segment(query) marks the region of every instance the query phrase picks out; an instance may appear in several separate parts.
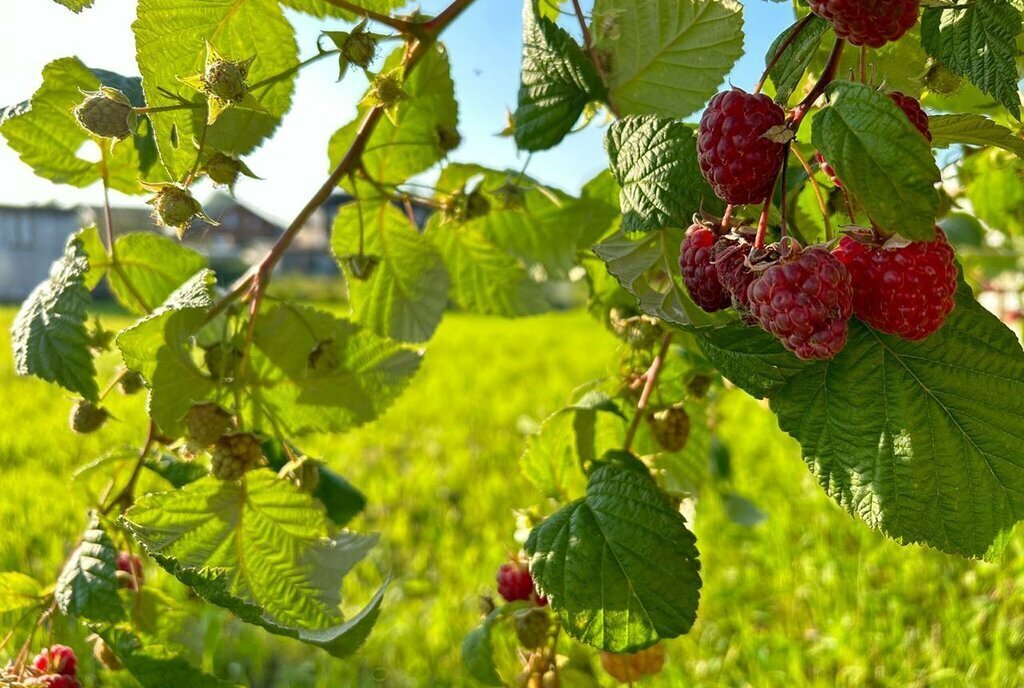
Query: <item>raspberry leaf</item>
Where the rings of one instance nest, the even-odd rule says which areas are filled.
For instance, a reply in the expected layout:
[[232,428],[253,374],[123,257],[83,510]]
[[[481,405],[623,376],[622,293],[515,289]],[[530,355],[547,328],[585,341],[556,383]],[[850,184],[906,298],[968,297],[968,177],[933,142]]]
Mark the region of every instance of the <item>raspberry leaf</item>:
[[[404,82],[403,89],[407,97],[398,103],[391,118],[385,118],[379,123],[368,141],[362,160],[368,175],[377,182],[397,184],[404,182],[410,177],[429,168],[444,157],[438,133],[440,129],[456,129],[458,122],[458,107],[455,99],[448,54],[442,44],[427,53],[422,61]],[[359,116],[336,132],[330,140],[328,152],[332,168],[340,162],[356,137],[368,108],[367,104],[359,106]],[[386,73],[401,66],[405,48],[399,48],[389,55],[380,73]]]
[[[116,241],[117,267],[113,269],[107,253],[96,254],[90,253],[90,280],[94,279],[94,271],[106,272],[111,291],[120,304],[130,311],[139,315],[147,314],[159,305],[179,287],[206,265],[206,259],[199,253],[165,237],[151,233],[130,233],[119,237]],[[100,255],[97,260],[92,255]]]
[[743,26],[742,5],[734,0],[635,0],[595,0],[593,30],[599,50],[607,54],[609,95],[622,114],[651,114],[673,118],[685,117],[700,110],[716,91],[743,52]]
[[389,202],[376,200],[349,204],[341,208],[336,216],[332,232],[331,247],[334,254],[344,266],[344,257],[359,254],[361,231],[364,252],[381,260],[368,279],[360,280],[348,273],[347,280],[350,301],[359,321],[377,334],[408,342],[423,342],[430,338],[440,321],[448,302],[449,279],[445,265],[438,250],[401,211]]
[[[801,81],[806,71],[815,57],[824,35],[831,27],[830,23],[816,15],[812,14],[797,36],[781,54],[769,72],[769,76],[776,89],[775,101],[785,105]],[[798,21],[778,36],[767,51],[765,59],[766,65],[770,64],[782,45],[803,22]]]
[[966,158],[960,169],[960,178],[965,185],[966,193],[976,217],[993,227],[1001,229],[1011,236],[1024,235],[1024,187],[1020,182],[1024,169],[1024,163],[1002,151],[988,150]]
[[703,210],[713,213],[721,213],[724,207],[701,174],[698,162],[694,129],[676,120],[649,116],[630,116],[617,121],[609,128],[605,142],[613,176],[621,188],[619,199],[623,216],[622,227],[624,231],[649,231],[669,227],[682,228],[690,226],[693,216]]
[[934,188],[941,178],[928,143],[903,112],[889,97],[868,86],[851,82],[836,82],[829,88],[833,103],[814,117],[813,142],[834,169],[844,185],[866,209],[871,218],[888,234],[898,234],[909,240],[929,240],[934,238],[934,220],[938,213],[938,196]]
[[932,145],[938,149],[960,144],[983,146],[994,146],[1013,153],[1018,157],[1024,159],[1024,141],[1010,129],[993,121],[987,117],[974,113],[936,115],[929,117],[929,128],[933,137]]
[[92,7],[94,0],[54,0],[54,1],[75,13],[79,13],[83,10]]
[[[287,7],[318,17],[340,17],[348,21],[357,21],[362,15],[348,11],[330,3],[326,0],[281,0],[281,4]],[[362,8],[384,14],[388,14],[392,10],[399,8],[407,4],[406,0],[350,0],[349,4]]]
[[537,14],[536,0],[523,0],[523,45],[522,68],[517,110],[514,116],[516,145],[522,150],[533,151],[545,150],[556,145],[571,131],[589,102],[605,99],[605,87],[589,57],[567,32],[548,19]]
[[212,297],[213,273],[208,270],[202,270],[169,296],[165,302],[150,315],[119,334],[116,343],[128,368],[141,374],[150,387],[149,410],[151,417],[163,431],[176,435],[181,431],[183,418],[194,403],[209,399],[215,388],[214,382],[199,369],[192,355],[192,339],[203,323],[207,310],[213,303]]
[[[365,424],[380,415],[404,390],[419,367],[422,353],[380,336],[351,322],[311,308],[285,303],[261,313],[255,328],[243,399],[243,414],[255,428],[274,434],[280,432],[293,435],[316,431],[339,432]],[[318,366],[311,355],[318,346],[328,348],[331,354]]]
[[1019,420],[1024,411],[1024,353],[1015,335],[973,299],[970,289],[962,283],[957,299],[958,305],[941,330],[923,342],[916,343],[880,334],[853,319],[848,347],[831,362],[793,364],[779,346],[751,328],[745,337],[739,328],[703,333],[705,352],[729,378],[756,396],[768,396],[781,428],[801,442],[805,460],[826,491],[843,507],[886,535],[904,543],[923,543],[949,553],[973,557],[992,555],[1004,541],[1004,536],[1024,514],[1024,458],[1017,449],[1023,437]]
[[[33,94],[30,102],[15,108],[7,108],[0,120],[0,130],[10,146],[36,174],[55,183],[84,187],[101,180],[100,151],[88,133],[78,124],[71,110],[84,99],[82,91],[96,91],[103,85],[123,90],[136,106],[143,104],[139,81],[106,71],[89,69],[76,57],[67,57],[50,62],[44,69],[42,86]],[[138,181],[139,177],[154,178],[153,134],[141,123],[139,131],[145,131],[115,146],[106,155],[111,188],[130,194],[141,193]]]
[[268,470],[256,470],[237,481],[221,481],[209,476],[176,491],[146,495],[121,520],[143,548],[164,568],[206,600],[234,612],[241,620],[260,626],[274,634],[295,638],[341,657],[352,653],[364,641],[377,617],[386,582],[362,611],[345,623],[340,609],[342,580],[376,543],[377,536],[361,536],[349,531],[333,534],[320,504]]
[[120,586],[116,576],[117,568],[116,563],[118,552],[113,542],[100,524],[97,517],[93,516],[78,546],[74,551],[57,580],[54,597],[58,607],[64,614],[92,621],[116,622],[124,618],[125,613],[118,591]]
[[[327,515],[337,526],[344,526],[366,508],[366,496],[343,477],[323,465],[318,465],[320,476],[317,488],[312,494],[324,507]],[[272,469],[279,470],[291,461],[291,456],[286,453],[281,442],[277,440],[268,440],[263,443],[264,455]],[[292,446],[292,455],[304,455],[301,451]]]
[[[245,60],[256,54],[256,58],[248,72],[248,84],[255,84],[274,76],[272,81],[250,90],[261,109],[234,106],[224,111],[205,134],[206,149],[229,151],[236,155],[248,154],[276,129],[281,117],[290,108],[295,74],[286,72],[298,65],[298,53],[292,27],[275,0],[251,0],[241,3],[231,0],[211,0],[200,3],[182,3],[175,0],[140,0],[133,27],[146,102],[151,108],[181,104],[179,98],[195,105],[195,109],[180,109],[150,114],[160,158],[171,177],[177,179],[190,172],[197,153],[191,142],[201,140],[206,111],[206,97],[178,79],[203,72],[207,52],[194,40],[182,40],[183,35],[205,39],[228,59]],[[175,94],[177,99],[166,95],[165,90]]]
[[603,462],[590,474],[586,496],[569,504],[532,530],[526,544],[535,585],[559,614],[568,634],[600,649],[613,652],[633,652],[688,632],[695,618],[701,584],[695,539],[682,515],[674,509],[640,462],[628,454],[623,459]]
[[482,684],[490,686],[504,686],[505,684],[497,672],[492,646],[491,633],[497,621],[503,618],[503,609],[499,607],[491,611],[482,622],[465,636],[461,646],[461,655],[464,667],[471,676]]
[[44,590],[36,580],[28,575],[16,572],[2,572],[0,576],[0,614],[8,614],[31,608],[41,604],[45,598]]
[[230,688],[236,685],[224,681],[205,673],[191,665],[183,657],[188,653],[185,648],[167,644],[166,640],[158,638],[142,637],[120,627],[109,627],[99,631],[99,634],[121,664],[143,688],[170,688],[187,686],[191,688]]
[[67,242],[63,257],[52,264],[49,278],[35,288],[23,304],[12,325],[11,334],[15,371],[20,375],[32,375],[57,384],[93,402],[98,401],[98,386],[86,323],[90,295],[85,283],[85,277],[89,269],[89,260],[80,234],[74,234]]
[[1020,97],[1018,91],[1017,48],[1016,37],[1021,31],[1022,22],[1020,10],[1006,0],[991,0],[987,2],[961,3],[949,9],[932,8],[926,9],[921,19],[921,42],[927,53],[955,73],[966,78],[981,90],[993,97],[1020,120]]
[[684,327],[706,327],[726,322],[726,317],[720,314],[709,314],[700,309],[691,299],[679,278],[678,257],[680,244],[683,238],[683,230],[673,228],[654,231],[635,237],[620,231],[595,246],[594,253],[605,262],[608,270],[625,290],[634,296],[642,312]]

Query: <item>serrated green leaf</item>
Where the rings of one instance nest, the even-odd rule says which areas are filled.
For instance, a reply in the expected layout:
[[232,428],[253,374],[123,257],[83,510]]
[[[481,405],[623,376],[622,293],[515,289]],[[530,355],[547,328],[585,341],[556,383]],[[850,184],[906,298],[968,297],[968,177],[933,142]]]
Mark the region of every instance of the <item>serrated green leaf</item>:
[[116,576],[117,569],[116,562],[118,552],[112,541],[100,524],[97,517],[93,516],[79,544],[71,555],[56,583],[54,598],[61,613],[91,621],[115,622],[125,618],[125,613],[118,592],[120,585]]
[[19,611],[40,605],[44,598],[42,586],[32,577],[18,572],[2,572],[0,576],[0,614],[4,614]]
[[866,85],[843,81],[834,83],[829,89],[833,102],[815,116],[812,139],[815,146],[829,162],[848,191],[864,206],[874,222],[886,233],[899,235],[910,240],[930,240],[933,236],[939,201],[935,186],[940,180],[940,174],[927,141],[894,102],[887,96]]
[[[781,54],[769,72],[769,76],[776,89],[775,101],[784,105],[796,89],[814,58],[820,45],[823,36],[831,27],[831,23],[811,13],[800,33]],[[789,40],[793,32],[805,22],[799,20],[777,37],[766,53],[766,66],[774,58],[785,41]]]
[[733,0],[595,0],[593,29],[598,48],[608,54],[608,83],[611,100],[622,114],[652,114],[672,118],[685,118],[702,108],[722,83],[743,51],[743,28],[742,5]]
[[[968,556],[984,556],[1024,514],[1024,460],[1019,449],[1023,437],[1019,419],[1024,411],[1024,354],[1015,335],[974,300],[964,284],[957,295],[957,307],[941,330],[923,342],[910,342],[878,333],[852,320],[850,340],[843,352],[832,361],[774,366],[787,355],[776,345],[765,344],[754,328],[746,330],[760,343],[734,341],[723,346],[745,350],[747,359],[722,372],[744,385],[751,379],[749,372],[775,367],[785,382],[766,388],[782,429],[801,442],[805,459],[822,486],[841,506],[891,537],[905,543],[924,543],[947,552]],[[762,345],[763,361],[753,352]],[[710,356],[718,364],[722,355]]]
[[[311,308],[281,302],[258,317],[247,375],[243,414],[254,428],[293,435],[317,431],[341,432],[371,421],[383,412],[405,388],[418,369],[423,353],[381,337],[351,322]],[[311,355],[318,346],[325,347],[323,363],[312,365]]]
[[55,383],[92,401],[98,401],[98,386],[86,323],[90,296],[85,284],[85,276],[89,267],[82,240],[77,233],[68,239],[63,257],[52,265],[49,278],[35,288],[23,304],[12,325],[11,334],[15,371],[20,375],[33,375],[47,381]]
[[119,334],[116,343],[128,368],[141,374],[149,386],[149,414],[162,431],[176,436],[181,430],[183,417],[194,403],[210,398],[216,386],[213,380],[199,369],[192,355],[191,339],[205,319],[207,310],[213,305],[212,292],[214,277],[210,270],[201,270],[167,298],[165,302],[150,315]]
[[645,469],[614,461],[599,465],[590,475],[586,497],[564,507],[532,530],[526,544],[532,573],[538,589],[559,614],[568,634],[600,649],[613,652],[633,652],[688,632],[695,620],[701,583],[696,542],[682,515],[672,507]]
[[700,172],[693,128],[678,121],[650,116],[630,117],[616,121],[609,129],[605,141],[612,173],[621,188],[620,203],[623,216],[622,229],[626,231],[649,231],[668,227],[687,228],[692,222],[693,216],[703,210],[719,214],[724,208]]
[[694,304],[682,283],[678,267],[679,248],[684,236],[682,229],[654,230],[642,235],[632,236],[620,231],[593,247],[594,253],[606,264],[608,272],[613,275],[624,289],[634,296],[641,311],[677,325],[701,327],[725,323],[722,315],[707,314]]
[[572,129],[582,114],[587,103],[606,98],[605,87],[589,57],[568,33],[544,16],[538,16],[535,0],[523,0],[523,46],[521,80],[518,97],[518,106],[514,116],[516,145],[522,150],[535,151],[548,149],[558,144]]
[[404,214],[388,201],[353,202],[339,209],[332,229],[331,248],[338,259],[359,253],[361,231],[365,254],[378,257],[380,262],[368,279],[360,280],[350,273],[346,273],[350,301],[359,321],[377,334],[408,342],[423,342],[430,338],[440,321],[448,302],[449,279],[443,260],[437,249]]
[[144,688],[163,688],[185,686],[192,688],[229,688],[235,685],[221,680],[202,671],[188,663],[183,656],[185,649],[167,645],[164,641],[151,638],[144,639],[129,631],[118,628],[105,628],[98,633],[128,673]]
[[924,11],[921,22],[921,42],[927,53],[954,72],[968,79],[982,91],[992,96],[1020,120],[1020,97],[1018,92],[1017,47],[1016,40],[1022,29],[1021,11],[1005,0],[989,0],[985,2],[959,2],[957,6],[946,9],[929,8]]
[[352,653],[365,638],[376,617],[384,589],[383,585],[369,605],[348,623],[342,623],[340,582],[376,543],[376,536],[361,536],[347,531],[332,535],[322,507],[309,496],[267,470],[255,470],[239,481],[221,481],[210,476],[176,491],[147,495],[126,513],[122,521],[136,539],[160,565],[207,600],[232,611],[244,621],[257,624],[271,632],[297,638],[339,656]]
[[932,146],[942,148],[957,144],[984,146],[994,146],[1013,153],[1018,157],[1024,159],[1024,140],[1018,134],[982,115],[970,113],[945,115],[933,115],[929,117],[929,128],[933,136]]
[[[282,4],[293,9],[318,17],[340,17],[349,21],[354,21],[359,17],[358,13],[350,12],[324,0],[280,0]],[[407,0],[350,0],[350,4],[386,15],[392,10],[400,8],[407,4]]]
[[[137,106],[142,104],[139,99],[138,80],[101,70],[90,70],[75,56],[51,61],[43,70],[43,81],[28,105],[8,112],[0,125],[0,130],[10,146],[36,174],[52,182],[84,187],[101,180],[100,147],[88,142],[93,140],[77,121],[72,111],[84,98],[82,91],[96,91],[102,85],[121,89]],[[130,194],[141,193],[137,178],[149,175],[155,159],[151,154],[153,141],[144,117],[137,135],[114,146],[112,153],[107,154],[107,166],[111,188]]]
[[[451,77],[448,53],[441,43],[429,51],[404,82],[403,89],[408,97],[397,105],[392,116],[380,121],[371,135],[362,158],[363,165],[368,175],[379,183],[400,184],[412,176],[429,168],[444,157],[438,133],[439,129],[455,129],[458,124],[458,107],[454,94],[454,85]],[[338,164],[350,148],[358,133],[369,107],[360,105],[358,117],[332,135],[328,151],[332,168]],[[387,58],[381,71],[385,73],[401,66],[405,48],[400,46]]]
[[476,680],[488,686],[501,686],[505,685],[497,671],[494,659],[491,638],[491,633],[497,620],[501,618],[501,610],[499,607],[486,616],[483,621],[466,635],[461,645],[461,655],[464,666],[469,674]]
[[115,243],[118,266],[112,270],[109,257],[104,254],[99,261],[93,259],[90,252],[90,280],[94,270],[106,271],[112,293],[123,306],[133,313],[145,315],[162,303],[179,287],[206,265],[206,259],[199,253],[165,237],[152,233],[129,233],[118,238]]
[[58,3],[69,9],[76,14],[81,12],[83,10],[92,7],[94,0],[53,0]]
[[471,312],[509,317],[537,314],[549,308],[540,285],[532,279],[524,267],[511,255],[486,238],[479,226],[446,224],[435,214],[428,223],[426,232],[441,252],[451,280],[451,297],[457,305]]
[[774,337],[760,328],[734,322],[724,327],[702,331],[697,340],[702,352],[723,375],[752,396],[760,399],[776,393],[785,384],[788,377],[796,373],[807,365],[785,350]]
[[205,65],[204,41],[208,41],[224,58],[241,61],[256,56],[248,75],[248,83],[254,85],[274,77],[272,81],[254,88],[250,91],[263,110],[230,107],[206,131],[206,148],[238,156],[249,153],[276,129],[281,118],[290,107],[295,75],[288,72],[298,64],[298,52],[292,27],[275,0],[206,0],[200,3],[182,3],[177,0],[140,0],[133,28],[147,105],[154,108],[180,103],[160,91],[164,89],[199,107],[151,114],[161,161],[175,180],[189,172],[195,161],[197,152],[193,142],[201,139],[207,117],[205,96],[179,80],[201,73]]

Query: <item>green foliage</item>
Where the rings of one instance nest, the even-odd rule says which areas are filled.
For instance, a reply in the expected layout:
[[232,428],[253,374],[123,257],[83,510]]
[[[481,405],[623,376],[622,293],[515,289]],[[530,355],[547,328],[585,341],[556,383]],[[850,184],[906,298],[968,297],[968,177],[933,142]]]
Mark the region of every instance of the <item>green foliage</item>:
[[35,579],[27,575],[16,572],[5,572],[0,574],[0,615],[19,611],[39,605],[44,596],[42,588]]
[[[816,15],[811,14],[806,17],[806,25],[799,21],[782,33],[772,44],[766,54],[766,66],[771,66],[768,73],[776,90],[775,101],[781,104],[786,104],[802,80],[806,71],[811,64],[818,51],[823,37],[831,27],[829,23]],[[789,44],[779,55],[779,51],[788,40]],[[799,27],[799,31],[794,38],[794,33]]]
[[1024,141],[1010,129],[994,122],[990,119],[978,114],[966,113],[951,115],[937,115],[929,117],[929,125],[933,138],[932,145],[939,148],[959,144],[997,147],[1013,153],[1020,158],[1024,158]]
[[125,617],[125,612],[118,594],[119,583],[116,577],[116,562],[117,552],[111,539],[95,515],[83,535],[80,543],[72,553],[57,581],[54,597],[58,607],[62,613],[91,621],[117,622]]

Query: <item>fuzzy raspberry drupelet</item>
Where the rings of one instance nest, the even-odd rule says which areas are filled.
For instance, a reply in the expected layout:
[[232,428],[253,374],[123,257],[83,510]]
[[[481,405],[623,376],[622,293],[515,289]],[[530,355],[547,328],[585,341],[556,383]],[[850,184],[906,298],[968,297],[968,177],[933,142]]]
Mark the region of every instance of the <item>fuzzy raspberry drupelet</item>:
[[691,297],[698,306],[707,312],[716,312],[731,306],[731,297],[719,281],[718,272],[714,263],[715,247],[717,240],[715,233],[702,224],[696,223],[690,227],[685,238],[680,247],[679,265],[684,283]]
[[922,340],[939,330],[955,306],[954,296],[957,286],[957,271],[954,260],[954,252],[942,230],[936,228],[937,238],[930,242],[914,242],[904,247],[891,249],[861,243],[845,236],[833,253],[847,268],[851,275],[854,292],[854,315],[876,330],[912,341]]
[[917,23],[920,9],[920,0],[808,0],[811,11],[831,22],[837,36],[857,46],[867,46],[877,48],[899,39]]
[[747,258],[751,245],[745,241],[724,237],[718,241],[715,251],[715,262],[719,280],[724,289],[729,293],[733,307],[743,316],[749,316],[750,308],[748,293],[749,286],[757,279],[757,275],[747,264]]
[[748,289],[752,312],[761,327],[778,338],[784,346],[802,359],[829,359],[839,353],[845,345],[848,335],[848,320],[852,314],[853,291],[851,277],[844,265],[824,248],[812,247],[769,268]]
[[772,128],[785,126],[785,111],[770,98],[762,94],[749,94],[737,88],[718,94],[711,100],[700,122],[698,144],[699,165],[702,173],[717,195],[728,203],[737,205],[763,202],[772,192],[776,178],[782,164],[785,146],[765,136]]
[[930,131],[928,115],[925,112],[917,99],[897,91],[888,94],[894,103],[901,108],[911,122],[925,137],[930,142],[934,139]]
[[67,646],[58,644],[42,650],[35,658],[33,662],[34,667],[41,672],[51,674],[74,676],[77,672],[78,661],[73,649]]
[[531,574],[526,564],[520,561],[510,561],[502,565],[497,572],[496,578],[498,592],[506,601],[511,602],[525,600],[532,600],[541,606],[545,606],[547,602],[546,598],[540,597],[536,592]]

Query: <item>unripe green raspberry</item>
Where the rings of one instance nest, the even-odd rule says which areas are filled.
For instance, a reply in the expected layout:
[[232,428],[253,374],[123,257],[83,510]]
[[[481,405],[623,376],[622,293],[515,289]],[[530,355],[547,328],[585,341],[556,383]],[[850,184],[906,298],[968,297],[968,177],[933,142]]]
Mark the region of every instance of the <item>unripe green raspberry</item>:
[[703,399],[707,394],[713,382],[713,378],[705,374],[695,374],[687,383],[687,389],[691,396],[697,399]]
[[344,266],[352,277],[360,281],[364,281],[369,280],[380,261],[379,256],[369,255],[349,255],[342,258]]
[[132,395],[138,392],[144,388],[144,381],[141,375],[134,371],[126,371],[117,382],[122,393],[126,395]]
[[462,141],[462,137],[458,130],[454,127],[438,126],[435,131],[436,131],[439,146],[443,152],[447,153],[458,148]]
[[403,83],[400,71],[394,70],[377,75],[372,84],[363,102],[374,107],[392,108],[407,97],[403,87]]
[[202,78],[204,86],[208,94],[225,102],[239,102],[248,91],[247,79],[250,62],[240,62],[224,59],[217,59],[208,63]]
[[521,209],[525,204],[526,190],[511,179],[507,179],[503,185],[494,190],[494,194],[503,209],[510,210],[514,210]]
[[516,635],[522,647],[532,650],[542,646],[546,643],[551,623],[549,615],[545,608],[534,607],[515,613],[514,618]]
[[191,194],[188,190],[175,185],[162,186],[152,202],[154,207],[153,217],[160,225],[175,228],[180,232],[187,228],[193,219],[202,214],[202,206]]
[[677,452],[685,448],[690,432],[690,419],[683,406],[678,404],[649,415],[648,420],[652,435],[662,448],[670,452]]
[[262,459],[262,452],[260,441],[254,435],[247,433],[233,433],[220,438],[213,453],[211,464],[211,473],[220,480],[236,480],[241,478],[245,473],[258,465]]
[[210,179],[216,184],[232,187],[237,181],[241,168],[239,161],[225,154],[218,152],[209,159],[204,166],[203,170]]
[[377,38],[370,34],[360,31],[356,31],[351,33],[344,43],[342,49],[342,54],[348,61],[365,69],[369,66],[377,54],[378,44]]
[[932,61],[925,75],[925,84],[928,89],[939,95],[951,95],[957,92],[963,86],[963,79],[938,61]]
[[185,416],[186,436],[190,443],[196,447],[206,447],[215,443],[230,429],[232,418],[230,414],[215,402],[204,402],[191,407]]
[[311,351],[308,357],[308,364],[311,369],[320,373],[330,373],[336,371],[340,366],[342,361],[340,352],[337,343],[333,340],[325,340],[317,343]]
[[82,434],[88,434],[96,431],[102,427],[109,417],[109,413],[91,402],[83,399],[76,402],[70,411],[69,422],[71,428],[75,433]]
[[466,219],[468,220],[487,215],[490,212],[491,204],[488,198],[478,189],[476,189],[468,194],[466,201]]
[[86,99],[74,109],[74,115],[83,128],[94,135],[103,138],[123,139],[131,135],[131,125],[132,107],[126,96],[118,90],[104,87],[99,91],[86,93]]
[[280,477],[290,481],[300,490],[309,494],[314,493],[319,486],[320,478],[320,463],[314,460],[304,457],[296,461],[290,462],[281,469]]
[[232,376],[235,372],[242,355],[240,351],[232,345],[218,342],[204,349],[204,362],[213,379],[221,379]]

